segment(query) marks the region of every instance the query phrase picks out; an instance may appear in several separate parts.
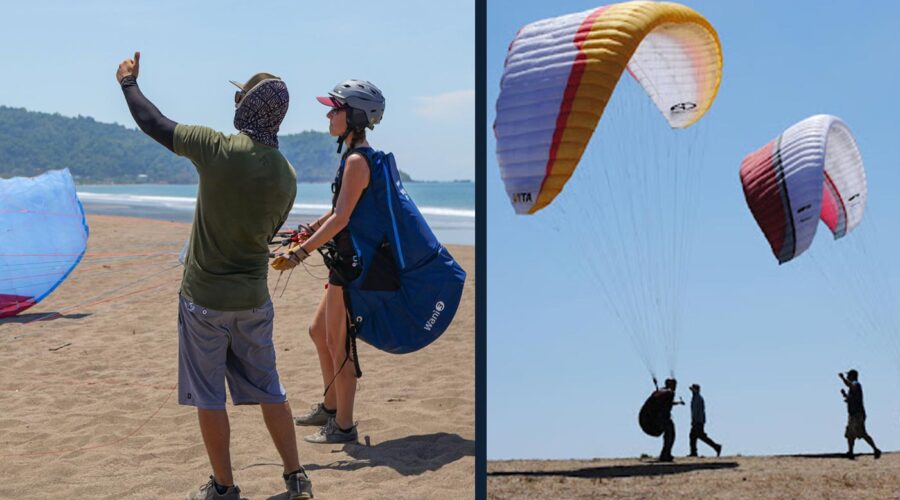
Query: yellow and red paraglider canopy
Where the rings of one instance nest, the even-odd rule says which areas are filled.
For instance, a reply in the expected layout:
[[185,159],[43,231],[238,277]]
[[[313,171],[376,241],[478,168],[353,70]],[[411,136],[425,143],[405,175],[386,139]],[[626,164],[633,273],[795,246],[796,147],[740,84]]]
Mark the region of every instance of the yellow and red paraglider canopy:
[[534,213],[553,201],[575,170],[614,90],[625,68],[638,81],[673,128],[688,127],[704,116],[714,101],[721,80],[722,58],[718,36],[708,21],[694,10],[676,3],[635,1],[616,4],[536,22],[523,27],[511,43],[502,78],[495,125],[498,161],[507,192],[517,213]]

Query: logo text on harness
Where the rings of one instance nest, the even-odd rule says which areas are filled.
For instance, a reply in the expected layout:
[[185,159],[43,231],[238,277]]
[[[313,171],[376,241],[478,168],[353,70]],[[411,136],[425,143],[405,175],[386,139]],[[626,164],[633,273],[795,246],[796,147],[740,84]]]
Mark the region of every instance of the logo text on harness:
[[430,318],[426,322],[425,327],[424,327],[426,331],[430,331],[438,319],[441,313],[444,309],[445,305],[443,301],[438,301],[435,305]]

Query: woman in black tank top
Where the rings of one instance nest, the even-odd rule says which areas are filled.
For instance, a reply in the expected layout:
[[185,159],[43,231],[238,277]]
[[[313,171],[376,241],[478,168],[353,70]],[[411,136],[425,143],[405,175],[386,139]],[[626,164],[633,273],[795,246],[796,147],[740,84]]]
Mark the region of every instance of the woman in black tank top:
[[304,438],[307,442],[320,443],[355,442],[358,434],[353,418],[353,409],[356,389],[355,352],[348,340],[348,319],[345,286],[358,277],[361,271],[356,249],[347,225],[353,211],[368,185],[370,174],[367,157],[354,149],[368,147],[365,130],[380,122],[384,109],[384,96],[372,83],[359,80],[347,80],[337,85],[327,97],[318,97],[319,102],[331,108],[327,114],[330,134],[337,138],[338,150],[346,149],[332,187],[333,192],[332,209],[309,225],[314,232],[305,240],[291,250],[294,259],[302,259],[321,246],[331,243],[329,266],[329,283],[308,331],[316,346],[325,387],[324,400],[313,407],[309,413],[295,418],[295,424],[321,426],[319,432]]

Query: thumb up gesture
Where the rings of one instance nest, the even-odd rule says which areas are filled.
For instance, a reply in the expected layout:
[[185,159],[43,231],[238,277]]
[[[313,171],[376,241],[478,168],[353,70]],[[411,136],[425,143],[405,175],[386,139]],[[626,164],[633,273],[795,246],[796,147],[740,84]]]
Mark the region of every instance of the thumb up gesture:
[[133,76],[137,79],[139,72],[140,52],[136,51],[134,54],[134,59],[126,59],[121,62],[118,68],[116,75],[117,82],[121,82],[124,77],[129,76]]

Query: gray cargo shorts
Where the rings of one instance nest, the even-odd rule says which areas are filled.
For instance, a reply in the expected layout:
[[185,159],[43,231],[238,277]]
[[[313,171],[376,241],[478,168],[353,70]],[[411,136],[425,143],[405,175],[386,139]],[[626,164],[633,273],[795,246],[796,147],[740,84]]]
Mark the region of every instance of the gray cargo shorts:
[[178,329],[179,333],[179,372],[178,376],[179,404],[210,410],[224,410],[226,400],[225,383],[226,379],[233,404],[281,403],[287,400],[285,389],[280,383],[276,367],[275,351],[272,337],[274,312],[271,300],[257,308],[240,311],[217,311],[192,303],[179,295]]

